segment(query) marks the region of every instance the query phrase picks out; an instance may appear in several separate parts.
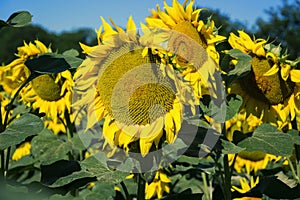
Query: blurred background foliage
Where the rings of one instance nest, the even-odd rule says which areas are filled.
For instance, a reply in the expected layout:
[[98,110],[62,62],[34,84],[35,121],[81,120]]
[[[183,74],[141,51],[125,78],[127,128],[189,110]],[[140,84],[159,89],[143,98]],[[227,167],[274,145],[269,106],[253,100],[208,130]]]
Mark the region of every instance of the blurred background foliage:
[[[288,52],[290,55],[289,59],[294,59],[300,56],[300,0],[296,0],[286,1],[282,0],[282,5],[278,7],[272,7],[265,12],[269,15],[269,20],[258,19],[253,27],[249,28],[243,23],[239,21],[233,21],[230,17],[218,10],[213,9],[203,10],[201,18],[205,19],[210,16],[214,20],[217,27],[220,27],[219,32],[220,35],[229,36],[229,32],[235,32],[240,29],[242,29],[259,37],[273,41],[276,45],[280,43],[282,44],[283,49],[288,48]],[[19,28],[6,27],[0,30],[0,65],[7,64],[15,58],[14,54],[16,53],[18,46],[22,46],[24,41],[28,43],[37,39],[47,45],[51,45],[51,48],[55,51],[62,52],[69,49],[75,49],[79,52],[82,51],[80,47],[79,42],[90,45],[96,45],[97,43],[96,35],[93,29],[80,29],[72,31],[58,33],[50,32],[43,27],[30,25],[25,27]],[[84,55],[81,52],[80,57],[84,59]]]

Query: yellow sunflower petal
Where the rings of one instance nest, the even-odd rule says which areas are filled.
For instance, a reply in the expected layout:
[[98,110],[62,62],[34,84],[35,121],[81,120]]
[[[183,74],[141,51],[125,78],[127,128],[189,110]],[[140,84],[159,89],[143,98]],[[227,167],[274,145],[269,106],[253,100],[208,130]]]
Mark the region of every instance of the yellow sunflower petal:
[[290,71],[291,80],[296,83],[300,83],[300,70],[298,70],[294,69]]
[[277,64],[274,64],[272,68],[262,75],[265,76],[270,76],[276,74],[279,70],[279,68]]

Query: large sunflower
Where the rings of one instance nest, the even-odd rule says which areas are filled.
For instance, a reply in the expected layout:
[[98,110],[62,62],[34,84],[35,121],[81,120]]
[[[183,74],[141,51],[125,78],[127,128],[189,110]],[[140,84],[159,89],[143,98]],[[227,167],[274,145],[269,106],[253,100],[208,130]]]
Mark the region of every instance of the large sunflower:
[[88,53],[88,57],[82,64],[75,73],[76,91],[78,98],[74,104],[74,109],[77,110],[86,104],[87,120],[87,128],[91,128],[99,122],[103,120],[103,136],[107,144],[112,147],[120,147],[128,151],[138,152],[145,156],[150,150],[158,148],[162,138],[169,143],[173,143],[181,127],[182,119],[183,106],[173,79],[163,76],[160,70],[161,61],[159,57],[154,55],[151,49],[140,43],[140,37],[137,33],[135,24],[130,16],[125,30],[121,29],[111,20],[115,30],[102,18],[104,33],[98,31],[99,45],[92,47],[82,45],[84,51]]
[[[244,114],[244,119],[239,122],[233,122],[233,120],[226,124],[229,130],[234,124],[239,123],[244,127],[246,127],[245,122],[250,129],[244,128],[243,132],[249,132],[262,123],[269,123],[275,125],[280,129],[287,128],[292,128],[291,121],[296,120],[299,128],[300,120],[299,116],[300,110],[300,70],[296,69],[292,62],[287,60],[285,55],[281,55],[280,48],[268,43],[263,39],[257,39],[253,41],[244,31],[238,31],[239,37],[232,33],[231,33],[228,41],[232,48],[237,49],[251,56],[251,71],[246,75],[233,82],[229,87],[230,93],[233,93],[241,95],[243,99],[243,104],[237,116]],[[254,118],[255,123],[252,123]]]
[[[159,6],[157,6],[157,10],[152,10],[152,15],[146,18],[147,25],[150,27],[155,27],[167,30],[172,30],[173,33],[169,43],[171,47],[175,48],[178,54],[172,61],[176,64],[176,68],[180,71],[185,80],[189,81],[192,86],[197,97],[201,98],[204,93],[208,94],[209,92],[203,91],[207,86],[204,79],[203,81],[202,73],[199,73],[199,68],[201,67],[208,69],[212,68],[208,66],[203,67],[205,65],[214,65],[219,63],[219,55],[215,47],[216,43],[223,41],[226,38],[217,34],[217,30],[214,24],[214,21],[209,20],[206,24],[201,20],[199,20],[199,16],[202,10],[193,8],[194,1],[186,2],[182,6],[177,0],[173,0],[173,4],[171,7],[164,1],[164,10],[161,10]],[[195,44],[192,43],[196,43],[206,50],[207,53],[200,51],[198,47],[195,50]],[[207,58],[206,54],[213,59]]]

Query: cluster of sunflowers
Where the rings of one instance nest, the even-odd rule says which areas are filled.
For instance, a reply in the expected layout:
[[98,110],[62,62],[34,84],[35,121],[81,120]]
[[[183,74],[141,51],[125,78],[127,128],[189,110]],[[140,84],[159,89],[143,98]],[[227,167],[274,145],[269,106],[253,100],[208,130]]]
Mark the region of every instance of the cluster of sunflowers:
[[[278,153],[272,154],[278,144],[272,144],[256,135],[258,141],[263,140],[261,144],[274,147],[273,152],[263,148],[251,149],[239,144],[241,137],[246,140],[254,136],[256,130],[266,124],[276,127],[280,138],[284,133],[296,141],[290,141],[292,147],[300,141],[297,136],[300,130],[300,71],[297,61],[288,60],[287,54],[283,53],[280,46],[276,46],[264,39],[252,38],[242,30],[233,33],[227,38],[218,34],[218,29],[211,18],[204,21],[199,18],[203,9],[196,8],[193,1],[187,1],[182,5],[175,0],[170,7],[165,1],[163,10],[158,6],[138,29],[131,16],[124,30],[110,19],[111,25],[101,16],[102,24],[97,31],[98,46],[90,46],[79,43],[87,58],[76,68],[61,70],[57,73],[45,73],[41,70],[34,71],[25,64],[32,59],[39,59],[41,55],[51,54],[52,50],[40,41],[29,42],[18,48],[17,58],[12,63],[0,67],[0,82],[3,89],[1,93],[1,119],[4,130],[26,111],[17,111],[9,107],[11,99],[14,105],[40,117],[45,127],[52,131],[58,138],[66,133],[69,139],[79,135],[85,146],[85,159],[103,152],[107,160],[122,161],[134,157],[135,165],[126,171],[133,174],[130,179],[138,181],[138,199],[163,198],[164,195],[176,193],[176,168],[182,158],[194,159],[188,170],[195,168],[201,171],[203,186],[201,190],[209,200],[219,187],[225,199],[251,196],[261,198],[264,193],[252,193],[253,189],[260,184],[261,171],[267,169],[288,169],[293,171],[293,178],[299,182],[299,168],[297,148],[290,155]],[[31,155],[31,136],[16,146],[11,158],[15,162]],[[165,154],[158,151],[164,149],[175,144],[175,157],[168,162],[165,156],[161,159],[156,158]],[[215,173],[208,173],[199,166],[203,162],[214,163]],[[216,136],[214,141],[208,136],[212,145],[198,137],[206,138],[208,130],[212,130]],[[236,109],[231,108],[228,96],[236,98]],[[230,49],[217,50],[220,43],[229,43]],[[205,152],[205,156],[193,155],[188,154],[195,149],[200,152]],[[179,153],[178,140],[186,144],[183,152]],[[131,197],[122,181],[122,185],[127,200]],[[151,160],[150,167],[143,163],[146,158]],[[144,178],[148,170],[153,175],[149,178]],[[96,186],[94,182],[87,187],[91,190]],[[193,149],[189,146],[196,143],[197,148]],[[28,81],[32,74],[36,74],[34,78]],[[121,194],[120,187],[114,189]],[[291,136],[290,132],[297,132]],[[230,110],[235,112],[229,115]],[[297,166],[298,172],[293,169]],[[217,188],[213,185],[219,183]]]

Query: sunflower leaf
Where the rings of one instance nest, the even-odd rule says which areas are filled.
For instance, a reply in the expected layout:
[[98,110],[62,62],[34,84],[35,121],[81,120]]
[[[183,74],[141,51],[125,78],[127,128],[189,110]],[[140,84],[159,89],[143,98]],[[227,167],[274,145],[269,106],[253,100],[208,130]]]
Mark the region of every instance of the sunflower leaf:
[[22,142],[28,137],[37,134],[43,130],[43,123],[40,119],[40,118],[32,114],[27,113],[18,118],[11,124],[9,126],[5,131],[0,134],[0,150],[3,150],[9,147],[9,146],[16,145]]
[[6,26],[8,26],[8,25],[5,21],[1,20],[0,21],[0,29]]
[[69,159],[68,153],[72,151],[72,143],[68,141],[66,141],[54,135],[50,130],[46,129],[45,128],[43,132],[42,132],[31,141],[31,147],[32,155],[43,164],[50,164],[59,160],[64,159],[66,160]]
[[231,57],[235,58],[238,61],[233,70],[229,71],[228,75],[230,76],[235,75],[233,76],[241,77],[247,73],[251,70],[251,63],[252,57],[248,55],[237,49],[231,49],[233,50],[229,50],[228,53]]
[[31,23],[32,17],[32,15],[27,11],[20,11],[13,13],[8,19],[7,21],[6,21],[8,25],[10,25],[14,27],[21,27],[26,25],[30,23]]
[[[300,138],[299,138],[293,135],[281,132],[276,127],[269,124],[262,124],[254,131],[252,136],[245,139],[238,143],[238,146],[242,148],[246,148],[246,151],[260,151],[265,153],[272,154],[278,156],[288,156],[292,155],[292,152],[294,147],[294,143],[298,143]],[[296,138],[297,140],[294,139]]]
[[226,116],[225,120],[229,120],[230,119],[239,111],[240,107],[241,106],[243,101],[241,96],[234,94],[229,94],[227,97],[227,103],[226,112]]
[[237,146],[233,143],[229,141],[221,139],[221,143],[223,148],[222,151],[223,154],[236,154],[246,149],[238,146]]
[[103,183],[118,183],[126,179],[124,178],[129,174],[126,172],[122,172],[118,170],[112,171],[114,170],[109,169],[106,164],[102,162],[94,156],[91,156],[86,159],[80,162],[80,167],[81,165],[82,170],[86,171],[90,173],[90,175],[97,177],[97,180]]
[[82,60],[82,59],[73,56],[69,56],[74,54],[74,52],[70,52],[63,55],[64,54],[48,53],[42,54],[32,59],[26,61],[25,64],[31,72],[34,72],[42,74],[52,74],[59,73],[72,68],[76,68],[81,64]]

